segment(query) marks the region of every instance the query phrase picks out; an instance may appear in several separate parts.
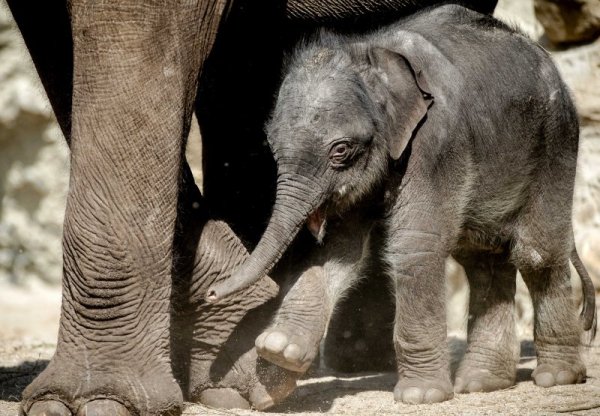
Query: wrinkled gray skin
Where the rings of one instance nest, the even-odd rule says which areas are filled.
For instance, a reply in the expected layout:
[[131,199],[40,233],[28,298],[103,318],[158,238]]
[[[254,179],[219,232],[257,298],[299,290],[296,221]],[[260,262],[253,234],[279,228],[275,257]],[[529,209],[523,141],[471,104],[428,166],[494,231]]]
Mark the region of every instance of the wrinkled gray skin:
[[[63,237],[64,259],[63,300],[57,351],[48,366],[23,393],[22,412],[29,415],[147,415],[180,413],[183,397],[220,407],[267,407],[289,394],[299,376],[257,359],[253,341],[266,325],[276,305],[266,301],[276,295],[276,285],[267,278],[248,289],[211,306],[202,301],[209,285],[228,276],[248,255],[237,234],[250,242],[261,233],[275,177],[274,163],[263,141],[262,125],[272,101],[284,46],[317,24],[370,27],[437,1],[433,0],[325,0],[266,2],[242,0],[170,1],[8,0],[71,151],[71,177]],[[192,180],[183,152],[194,106],[203,131],[205,199]],[[476,7],[491,13],[496,1],[473,1]],[[242,85],[230,100],[227,85]],[[239,110],[231,106],[249,102]]]
[[[396,302],[394,336],[399,379],[394,391],[396,400],[408,403],[439,402],[453,397],[446,342],[444,259],[451,254],[465,267],[470,286],[468,349],[456,375],[454,392],[492,391],[514,384],[518,351],[513,323],[516,269],[521,272],[531,294],[535,311],[535,342],[539,367],[532,373],[535,383],[543,387],[584,382],[586,371],[579,352],[581,332],[595,327],[594,290],[573,246],[571,211],[578,143],[578,122],[574,105],[548,54],[521,34],[490,17],[456,6],[444,6],[418,14],[366,36],[348,37],[323,32],[299,48],[288,67],[267,132],[278,167],[277,197],[267,230],[249,260],[228,280],[213,286],[209,293],[216,299],[266,273],[305,223],[321,243],[287,296],[272,325],[255,340],[260,355],[287,369],[304,372],[314,357],[336,303],[356,281],[369,272],[366,266],[370,255],[381,260],[390,279]],[[584,282],[585,300],[582,325],[578,320],[569,283],[570,258]],[[388,284],[381,275],[380,284]]]

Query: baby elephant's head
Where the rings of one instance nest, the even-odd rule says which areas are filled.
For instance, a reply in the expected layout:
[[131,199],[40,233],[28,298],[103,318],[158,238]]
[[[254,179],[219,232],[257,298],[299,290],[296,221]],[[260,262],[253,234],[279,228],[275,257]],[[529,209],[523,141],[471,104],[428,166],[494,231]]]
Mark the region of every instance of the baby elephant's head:
[[322,44],[312,44],[296,54],[283,81],[272,118],[267,127],[268,139],[278,167],[276,200],[268,227],[253,254],[231,278],[210,289],[207,298],[213,301],[256,280],[268,272],[281,256],[305,223],[318,240],[323,239],[327,215],[333,212],[342,212],[368,193],[385,178],[390,161],[398,159],[423,120],[433,99],[420,72],[416,71],[405,57],[388,49],[361,45],[342,46],[333,42],[329,46]]

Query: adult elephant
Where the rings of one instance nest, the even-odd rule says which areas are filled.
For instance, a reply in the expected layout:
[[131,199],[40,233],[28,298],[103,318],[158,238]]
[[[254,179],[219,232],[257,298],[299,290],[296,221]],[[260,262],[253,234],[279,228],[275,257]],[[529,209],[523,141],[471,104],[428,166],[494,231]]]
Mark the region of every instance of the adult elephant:
[[[180,413],[183,397],[219,406],[243,406],[249,403],[264,408],[285,396],[293,387],[295,375],[256,360],[251,340],[270,313],[267,307],[255,308],[275,295],[276,285],[266,276],[258,285],[211,306],[201,302],[205,289],[216,279],[224,277],[248,256],[238,236],[251,247],[262,233],[273,200],[275,167],[261,132],[278,82],[283,51],[317,24],[337,25],[343,30],[362,30],[440,1],[430,0],[274,0],[268,1],[232,0],[140,1],[78,0],[8,0],[71,151],[71,172],[63,239],[64,263],[63,298],[57,351],[48,366],[23,394],[24,415],[147,415]],[[204,200],[192,180],[183,152],[194,107],[200,120],[204,150]],[[496,0],[470,0],[471,7],[490,12]]]

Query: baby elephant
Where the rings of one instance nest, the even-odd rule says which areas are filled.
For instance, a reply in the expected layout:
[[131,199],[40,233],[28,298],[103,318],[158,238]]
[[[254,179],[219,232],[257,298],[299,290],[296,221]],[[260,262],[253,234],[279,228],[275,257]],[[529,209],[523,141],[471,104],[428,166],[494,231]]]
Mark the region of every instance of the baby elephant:
[[[595,326],[594,289],[574,248],[571,214],[578,143],[578,120],[571,98],[548,54],[526,37],[493,18],[451,4],[426,11],[370,34],[351,37],[323,32],[299,48],[289,64],[267,133],[279,168],[276,201],[268,228],[251,257],[226,283],[211,288],[206,298],[213,301],[259,278],[275,264],[305,223],[322,244],[309,256],[305,270],[285,298],[275,322],[255,341],[260,355],[288,369],[304,371],[314,358],[335,304],[352,284],[366,273],[373,257],[382,260],[396,296],[394,336],[399,379],[394,392],[396,400],[408,403],[427,403],[445,401],[453,396],[446,339],[444,263],[450,254],[465,267],[470,287],[468,348],[456,374],[454,392],[492,391],[514,384],[518,354],[514,323],[515,277],[519,269],[531,293],[535,310],[535,341],[538,363],[532,379],[542,387],[583,382],[587,373],[579,352],[581,333]],[[570,286],[569,260],[582,278],[585,298],[581,324],[578,320]]]

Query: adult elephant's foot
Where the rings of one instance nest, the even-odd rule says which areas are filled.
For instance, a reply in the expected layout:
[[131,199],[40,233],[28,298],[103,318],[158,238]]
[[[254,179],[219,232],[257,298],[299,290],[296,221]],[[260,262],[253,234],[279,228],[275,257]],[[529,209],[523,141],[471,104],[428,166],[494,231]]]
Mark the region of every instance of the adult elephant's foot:
[[[117,401],[105,399],[91,401],[85,404],[79,412],[77,412],[77,416],[102,416],[106,415],[119,416],[131,416],[131,414],[127,408]],[[71,416],[72,414],[70,410],[61,402],[54,400],[45,400],[34,403],[27,414],[30,416]]]
[[195,329],[192,344],[188,346],[191,360],[182,369],[186,374],[181,377],[190,401],[197,402],[212,407],[229,409],[233,408],[265,410],[282,401],[295,389],[297,380],[302,374],[289,371],[264,360],[258,356],[254,347],[254,341],[257,335],[267,324],[273,315],[279,303],[272,301],[250,310],[230,331],[220,332],[217,321],[211,322],[211,318],[223,318],[226,313],[230,314],[230,320],[222,321],[220,330],[225,329],[231,322],[235,322],[243,309],[238,309],[243,299],[260,299],[257,293],[270,293],[274,285],[270,279],[264,279],[256,286],[241,293],[239,298],[228,305],[204,314],[204,319],[198,321],[196,325],[203,326],[204,330]]
[[326,280],[322,267],[315,266],[303,271],[300,276],[286,295],[270,327],[263,332],[256,338],[255,345],[259,355],[270,362],[288,370],[300,373],[306,372],[317,355],[320,342],[324,335],[330,313],[330,309],[327,303]]
[[180,414],[183,398],[179,387],[172,376],[169,363],[153,363],[143,359],[143,352],[139,351],[140,360],[131,360],[118,363],[96,360],[86,354],[85,349],[80,349],[80,354],[67,348],[60,348],[47,367],[23,392],[22,414],[29,416],[94,416],[175,415]]
[[562,362],[542,363],[533,371],[532,376],[535,384],[541,387],[551,387],[557,385],[576,384],[583,383],[586,379],[586,369],[582,362],[580,361],[573,364]]
[[[172,356],[176,374],[188,400],[219,408],[252,408],[264,410],[280,402],[293,391],[300,374],[288,371],[259,358],[254,347],[254,341],[272,319],[279,304],[275,298],[278,292],[278,286],[266,276],[253,285],[212,304],[206,303],[204,297],[208,288],[219,280],[225,279],[248,258],[247,250],[224,222],[209,220],[202,226],[191,227],[203,231],[194,239],[185,243],[181,250],[185,258],[195,259],[193,264],[181,264],[178,273],[179,279],[174,283],[173,314],[171,336]],[[185,256],[186,250],[196,251],[195,256]]]
[[[296,382],[301,374],[288,371],[263,360],[257,356],[255,350],[251,349],[236,361],[234,366],[221,369],[212,367],[213,374],[210,384],[203,383],[193,388],[190,400],[212,407],[228,409],[248,409],[265,410],[283,401],[296,387]],[[214,376],[221,371],[226,374]],[[218,368],[222,363],[216,363]]]
[[447,377],[442,376],[438,378],[405,377],[399,380],[394,389],[394,399],[405,404],[428,404],[442,402],[453,398],[453,390],[452,385]]

